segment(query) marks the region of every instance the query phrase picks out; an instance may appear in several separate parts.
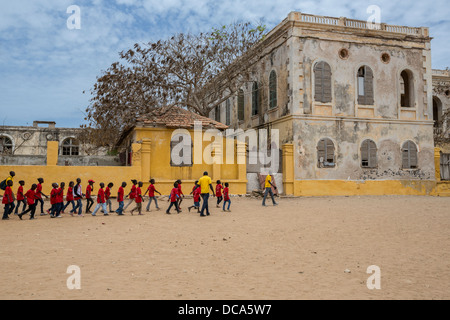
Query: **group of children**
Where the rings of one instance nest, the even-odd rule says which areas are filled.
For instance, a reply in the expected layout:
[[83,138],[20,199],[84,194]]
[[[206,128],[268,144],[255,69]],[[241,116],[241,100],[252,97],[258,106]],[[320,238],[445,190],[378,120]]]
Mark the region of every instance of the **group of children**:
[[[35,219],[35,214],[39,203],[41,210],[41,216],[48,215],[52,218],[60,218],[67,208],[72,205],[69,215],[74,216],[74,215],[83,216],[82,199],[86,199],[86,209],[85,213],[94,216],[101,210],[105,216],[115,212],[121,217],[131,204],[135,203],[136,205],[130,212],[132,216],[137,211],[139,215],[142,215],[142,203],[145,203],[144,198],[148,193],[149,200],[146,209],[149,213],[152,202],[154,201],[157,210],[160,210],[156,196],[156,194],[163,195],[156,188],[154,179],[149,180],[150,185],[143,195],[142,191],[143,183],[133,179],[131,190],[126,196],[124,191],[127,186],[126,182],[122,183],[117,192],[118,209],[113,212],[112,208],[111,195],[114,184],[110,183],[105,187],[105,183],[100,183],[97,193],[97,204],[92,212],[91,210],[94,204],[94,180],[89,180],[85,193],[82,192],[81,179],[77,179],[76,184],[72,180],[65,191],[65,182],[57,183],[52,183],[52,189],[49,196],[42,192],[43,177],[38,179],[38,184],[33,184],[25,194],[24,191],[25,181],[19,181],[19,186],[17,192],[17,198],[12,190],[13,184],[13,178],[15,174],[11,172],[13,175],[7,180],[2,202],[5,206],[5,209],[2,220],[8,220],[15,208],[15,213],[22,221],[23,215],[30,214],[30,220]],[[171,207],[175,207],[177,213],[181,213],[181,206],[184,196],[182,189],[182,181],[178,179],[175,183],[168,200],[170,204],[165,214],[170,214]],[[229,192],[229,183],[222,185],[221,181],[217,181],[216,189],[217,205],[218,209],[223,200],[223,212],[231,212],[230,209],[231,202]],[[194,199],[194,205],[188,208],[189,212],[195,208],[200,214],[201,188],[198,181],[196,181],[191,193]],[[44,202],[43,197],[50,199],[51,208],[44,213]],[[127,204],[124,203],[126,198],[130,199]],[[19,214],[19,207],[23,205],[21,212]],[[66,197],[66,202],[64,205],[64,194]],[[226,211],[226,204],[229,205]]]

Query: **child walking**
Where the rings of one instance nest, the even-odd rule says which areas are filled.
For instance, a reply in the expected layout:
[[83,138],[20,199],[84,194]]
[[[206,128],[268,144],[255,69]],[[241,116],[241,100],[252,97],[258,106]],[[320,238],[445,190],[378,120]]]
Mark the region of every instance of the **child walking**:
[[64,193],[65,183],[63,182],[61,182],[60,186],[57,190],[56,205],[56,209],[55,218],[62,218],[61,213],[63,211],[64,205]]
[[57,205],[58,185],[57,183],[52,183],[52,185],[53,189],[51,190],[50,197],[51,208],[49,212],[50,212],[50,217],[53,218],[54,218],[57,210]]
[[88,183],[88,185],[86,189],[86,198],[87,202],[86,209],[86,214],[91,213],[90,209],[91,209],[94,203],[94,202],[92,198],[92,194],[94,191],[94,185],[95,181],[91,180],[89,180]]
[[124,189],[127,185],[126,181],[125,183],[124,181],[121,186],[118,190],[118,195],[117,200],[119,204],[119,208],[116,211],[116,212],[119,216],[123,216],[124,200]]
[[216,190],[217,204],[217,208],[220,208],[220,204],[223,200],[222,192],[223,188],[222,184],[220,180],[219,179],[216,183]]
[[[230,211],[231,201],[229,195],[229,183],[225,183],[225,187],[223,192],[224,198],[223,211],[226,212],[232,212]],[[225,209],[226,205],[228,202],[228,207],[226,211]]]
[[132,180],[130,181],[134,184],[133,185],[130,192],[126,197],[127,198],[129,198],[129,202],[127,204],[124,208],[123,211],[127,211],[125,210],[133,203],[136,196],[136,191],[137,187],[136,185],[138,184],[137,180]]
[[42,196],[46,197],[48,199],[49,197],[42,192],[42,184],[44,183],[44,179],[42,178],[38,178],[38,182],[36,192],[36,206],[39,202],[41,206],[41,214],[39,215],[43,216],[47,214],[44,211],[44,200],[43,202]]
[[110,199],[111,195],[111,190],[114,185],[113,183],[109,183],[105,190],[105,196],[107,208],[109,205],[109,213],[113,213],[114,211],[112,209],[112,203]]
[[166,212],[166,214],[170,214],[170,209],[173,207],[171,206],[175,206],[176,209],[178,214],[180,213],[180,210],[178,206],[178,200],[180,197],[178,193],[178,183],[175,183],[173,188],[170,194],[168,202],[169,200],[171,203],[169,207]]
[[96,206],[94,211],[92,214],[92,216],[96,216],[96,214],[100,208],[102,208],[104,213],[104,216],[108,216],[109,215],[107,210],[105,194],[104,187],[105,187],[104,183],[100,183],[100,188],[98,191],[97,202],[97,206]]
[[77,183],[73,189],[73,193],[74,199],[77,203],[75,207],[70,213],[72,215],[78,211],[78,217],[83,217],[82,210],[82,200],[83,196],[84,196],[82,192],[81,179],[79,178],[77,178]]
[[161,196],[161,192],[157,191],[154,185],[155,184],[155,180],[153,179],[150,180],[150,185],[144,195],[144,196],[148,193],[149,198],[149,202],[146,209],[147,212],[150,212],[150,208],[152,201],[154,201],[156,206],[156,208],[159,212],[160,209],[158,205],[157,199],[155,195],[155,191],[157,193]]
[[24,187],[25,183],[22,179],[22,181],[19,181],[19,185],[17,193],[17,204],[15,210],[15,215],[18,215],[18,211],[21,204],[22,202],[23,204],[22,212],[26,210],[27,203],[25,199],[23,185]]
[[20,214],[18,215],[21,221],[24,215],[30,213],[30,220],[34,220],[35,218],[35,213],[37,204],[36,203],[36,193],[37,185],[33,184],[30,190],[29,189],[25,195],[28,205],[28,209]]
[[192,193],[193,194],[194,202],[194,206],[192,206],[188,208],[189,212],[190,212],[192,208],[197,209],[198,213],[200,213],[200,204],[201,188],[199,184],[198,186],[198,181],[197,181]]
[[178,196],[179,194],[178,203],[178,207],[181,212],[181,204],[183,200],[182,197],[184,198],[184,193],[183,195],[181,184],[182,186],[182,182],[181,180],[177,180],[178,188]]
[[66,205],[64,206],[62,211],[64,212],[69,205],[70,204],[72,204],[72,209],[70,212],[70,213],[72,216],[75,209],[74,195],[73,193],[74,183],[72,180],[69,184],[68,190],[66,196]]
[[8,180],[7,182],[7,186],[5,190],[2,202],[5,206],[4,209],[4,213],[2,219],[3,220],[9,220],[9,216],[13,211],[15,207],[14,200],[15,202],[15,197],[13,192],[12,191],[13,182],[12,180]]
[[139,182],[138,186],[136,189],[136,196],[135,198],[136,206],[135,208],[131,210],[131,215],[133,215],[134,211],[138,210],[139,215],[143,215],[142,212],[142,204],[144,201],[142,196],[142,192],[143,182]]

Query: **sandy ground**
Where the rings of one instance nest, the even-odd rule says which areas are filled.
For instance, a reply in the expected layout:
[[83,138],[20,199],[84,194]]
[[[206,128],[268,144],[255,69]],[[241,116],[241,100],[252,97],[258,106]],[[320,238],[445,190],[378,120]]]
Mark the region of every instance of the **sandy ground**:
[[[20,221],[16,216],[8,221],[0,221],[0,299],[168,299],[172,300],[213,299],[225,300],[244,299],[298,300],[303,299],[450,299],[450,198],[388,196],[384,197],[352,197],[281,199],[278,207],[260,207],[260,200],[248,198],[232,198],[232,213],[224,213],[214,208],[210,217],[200,218],[197,214],[187,213],[186,206],[192,200],[185,200],[183,214],[167,216],[163,211],[149,213],[143,216],[119,216],[73,218],[67,215],[60,219],[41,217],[34,221]],[[368,278],[367,269],[371,264],[381,268],[381,290],[368,290],[366,283]],[[81,290],[69,290],[66,283],[69,276],[66,269],[71,265],[79,266],[81,273]]]

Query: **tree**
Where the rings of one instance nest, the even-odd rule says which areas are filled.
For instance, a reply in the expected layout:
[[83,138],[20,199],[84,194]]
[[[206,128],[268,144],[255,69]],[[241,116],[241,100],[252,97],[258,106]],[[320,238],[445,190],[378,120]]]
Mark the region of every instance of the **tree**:
[[250,70],[260,58],[263,48],[261,44],[266,32],[265,26],[259,25],[254,27],[249,23],[236,23],[214,29],[208,33],[190,34],[177,34],[168,39],[144,44],[135,44],[134,48],[120,53],[120,61],[114,63],[99,77],[91,92],[93,97],[87,111],[84,139],[95,145],[114,147],[119,136],[135,124],[137,119],[144,115],[161,114],[175,106],[185,108],[207,117],[213,109],[231,97],[235,96],[240,88],[248,81]]

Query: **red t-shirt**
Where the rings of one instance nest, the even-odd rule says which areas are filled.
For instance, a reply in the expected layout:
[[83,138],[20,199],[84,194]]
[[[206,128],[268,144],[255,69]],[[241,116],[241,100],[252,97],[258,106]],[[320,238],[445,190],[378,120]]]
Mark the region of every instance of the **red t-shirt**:
[[170,195],[171,201],[171,202],[175,202],[177,201],[177,197],[179,190],[178,188],[173,188]]
[[181,195],[179,196],[184,195],[182,191],[182,187],[180,183],[178,186],[178,194]]
[[131,192],[129,196],[130,199],[135,199],[136,195],[136,188],[137,188],[134,184],[131,189]]
[[109,187],[106,187],[105,192],[105,199],[107,200],[109,199],[111,195],[111,191]]
[[220,197],[222,196],[222,192],[223,186],[221,184],[217,184],[219,185],[216,185],[216,197]]
[[153,184],[151,184],[148,188],[149,193],[149,197],[155,197],[155,190],[156,190]]
[[72,187],[68,187],[68,189],[66,197],[66,201],[73,201],[74,199],[73,193],[73,189]]
[[194,191],[193,194],[194,198],[194,202],[199,202],[200,200],[201,191],[201,187],[197,187]]
[[35,192],[37,200],[38,199],[42,199],[42,192],[41,194],[42,189],[42,185],[40,183],[39,185],[38,183],[37,188]]
[[50,202],[52,205],[57,203],[57,197],[58,189],[54,188],[53,188],[50,194]]
[[60,189],[57,189],[57,192],[56,203],[62,203],[64,200],[64,190],[62,188],[58,188]]
[[35,203],[36,198],[36,194],[35,191],[34,191],[30,189],[30,191],[29,189],[25,195],[26,196],[28,205],[34,205]]
[[118,193],[118,199],[117,197],[118,202],[123,202],[124,198],[124,190],[122,186],[120,188],[119,186]]
[[20,201],[24,200],[23,187],[24,186],[19,186],[17,193],[17,200]]
[[105,192],[101,187],[98,191],[97,203],[104,203],[106,202],[105,197]]
[[88,185],[86,189],[86,198],[89,199],[91,198],[91,194],[93,190],[92,186],[90,185]]
[[138,203],[142,203],[142,199],[141,195],[142,195],[141,189],[142,188],[138,187],[136,189],[136,195],[135,202]]
[[8,204],[13,202],[12,190],[11,187],[7,186],[5,190],[3,200],[2,199],[2,204]]
[[224,200],[226,201],[230,200],[229,193],[229,188],[227,187],[225,188],[224,189],[224,193],[223,191],[224,195]]

